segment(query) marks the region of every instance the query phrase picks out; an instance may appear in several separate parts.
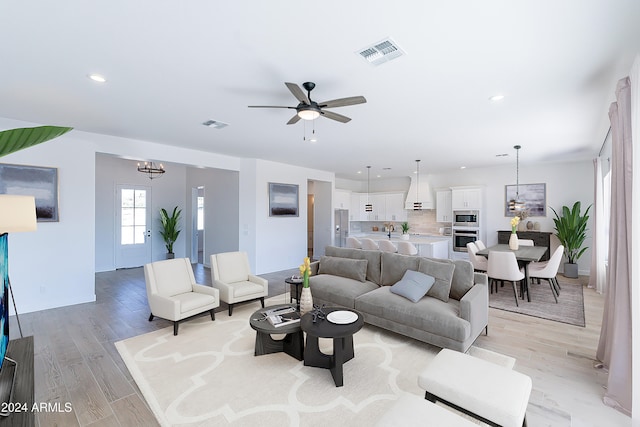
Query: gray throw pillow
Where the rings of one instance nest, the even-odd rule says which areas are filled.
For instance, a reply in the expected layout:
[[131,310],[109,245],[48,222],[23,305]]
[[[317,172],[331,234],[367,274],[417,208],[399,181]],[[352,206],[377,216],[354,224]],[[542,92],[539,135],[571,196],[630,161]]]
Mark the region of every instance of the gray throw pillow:
[[455,269],[453,275],[450,293],[450,297],[456,300],[460,300],[474,285],[474,273],[473,266],[469,261],[463,260],[454,260]]
[[415,303],[419,301],[429,290],[433,285],[435,281],[435,278],[426,274],[411,270],[407,270],[402,279],[389,288],[391,292],[404,297]]
[[386,286],[390,286],[400,281],[407,270],[418,270],[419,261],[419,257],[398,254],[387,252],[382,252],[381,257],[381,285]]
[[434,284],[427,293],[427,295],[441,300],[444,302],[448,302],[455,265],[452,263],[438,262],[423,258],[420,258],[418,271],[425,274],[432,276],[436,279]]
[[363,259],[352,259],[326,256],[322,256],[319,265],[318,274],[328,274],[353,279],[362,282],[366,282],[366,274],[368,261]]

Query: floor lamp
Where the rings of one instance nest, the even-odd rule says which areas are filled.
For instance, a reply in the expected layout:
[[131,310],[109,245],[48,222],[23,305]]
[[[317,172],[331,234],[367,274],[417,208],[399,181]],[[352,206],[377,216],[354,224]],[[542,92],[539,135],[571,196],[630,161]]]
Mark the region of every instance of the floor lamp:
[[3,246],[5,249],[0,255],[0,262],[1,266],[0,271],[4,272],[5,277],[0,279],[7,281],[13,304],[17,322],[20,332],[20,336],[23,337],[22,331],[8,273],[8,246],[7,241],[9,233],[19,232],[36,231],[37,225],[35,203],[35,198],[31,196],[14,195],[0,194],[0,239],[4,239]]

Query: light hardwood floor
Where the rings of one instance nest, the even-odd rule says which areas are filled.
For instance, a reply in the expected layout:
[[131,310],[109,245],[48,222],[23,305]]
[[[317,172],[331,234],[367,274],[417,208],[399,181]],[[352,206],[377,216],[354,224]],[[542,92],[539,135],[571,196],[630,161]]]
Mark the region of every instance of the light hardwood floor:
[[[72,412],[38,413],[38,426],[157,426],[156,422],[115,348],[113,342],[169,326],[170,322],[160,319],[149,322],[143,273],[141,268],[96,274],[96,302],[20,315],[24,334],[35,336],[35,402],[59,402],[62,408],[69,401],[72,405]],[[593,368],[595,349],[597,345],[603,308],[603,297],[590,289],[584,288],[587,327],[583,328],[492,309],[488,336],[482,335],[476,342],[477,346],[513,356],[518,360],[515,369],[532,376],[534,386],[528,410],[529,426],[626,426],[631,423],[629,418],[602,404],[603,386],[606,382],[606,373]],[[279,295],[286,291],[283,279],[296,271],[293,270],[262,275],[269,280],[270,296]],[[195,271],[198,283],[210,283],[210,271],[197,264]],[[13,316],[11,322],[11,338],[19,337],[17,325]],[[225,317],[226,307],[223,303],[217,311]]]

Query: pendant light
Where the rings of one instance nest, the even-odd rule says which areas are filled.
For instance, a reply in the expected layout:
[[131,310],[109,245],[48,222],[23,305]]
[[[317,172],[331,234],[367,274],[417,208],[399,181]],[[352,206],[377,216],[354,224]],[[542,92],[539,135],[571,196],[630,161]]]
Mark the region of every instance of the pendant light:
[[417,173],[416,180],[416,198],[413,205],[413,210],[421,210],[422,208],[422,203],[419,199],[419,186],[420,172],[419,168],[420,160],[416,160],[417,169],[416,170],[416,175]]
[[153,162],[144,162],[144,164],[137,163],[137,171],[145,174],[148,178],[152,180],[156,178],[160,177],[166,172],[162,163],[157,165]]
[[509,202],[509,212],[519,212],[525,209],[525,203],[520,199],[519,192],[519,151],[521,147],[520,145],[516,145],[513,147],[516,151],[516,192],[515,199],[511,199]]
[[367,166],[367,202],[365,205],[365,212],[372,212],[372,205],[369,200],[370,178],[370,170],[371,166]]

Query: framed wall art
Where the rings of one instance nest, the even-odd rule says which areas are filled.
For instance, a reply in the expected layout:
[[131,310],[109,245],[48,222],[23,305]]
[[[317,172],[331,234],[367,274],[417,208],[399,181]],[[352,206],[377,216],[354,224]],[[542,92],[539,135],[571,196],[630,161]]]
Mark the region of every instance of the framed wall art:
[[58,210],[58,173],[57,168],[4,164],[0,164],[0,194],[30,195],[35,197],[37,222],[55,222],[59,221]]
[[[546,217],[546,183],[539,183],[537,184],[519,184],[519,198],[525,202],[525,206],[528,211],[528,217]],[[514,216],[514,212],[509,211],[509,201],[515,199],[517,189],[516,185],[505,185],[505,216],[507,217]]]
[[294,184],[269,183],[269,216],[280,216],[297,217],[299,214],[299,208],[298,185]]

